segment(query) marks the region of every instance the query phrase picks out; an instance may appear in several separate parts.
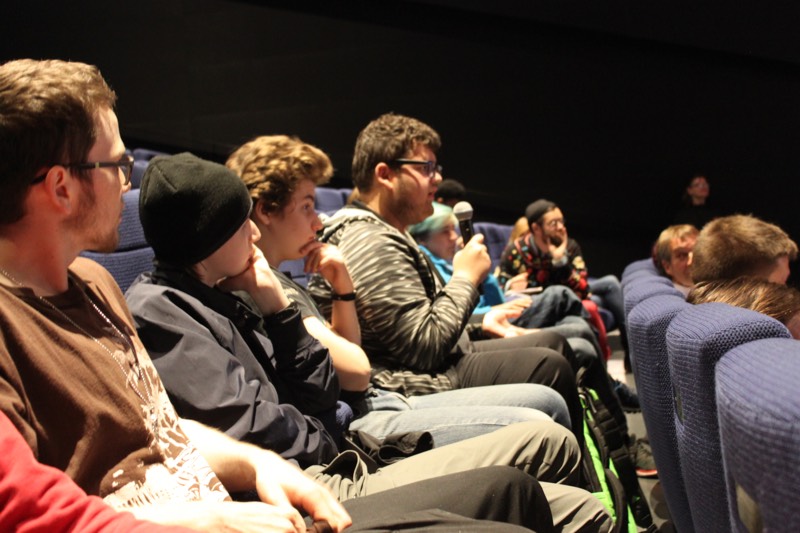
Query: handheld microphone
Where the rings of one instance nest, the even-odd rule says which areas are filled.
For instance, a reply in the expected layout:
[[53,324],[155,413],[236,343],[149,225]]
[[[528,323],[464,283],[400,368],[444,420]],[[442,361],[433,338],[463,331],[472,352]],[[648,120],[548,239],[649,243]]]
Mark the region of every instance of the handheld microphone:
[[474,235],[474,231],[472,219],[473,215],[473,209],[470,203],[463,201],[459,201],[453,208],[453,212],[459,223],[460,230],[465,246]]

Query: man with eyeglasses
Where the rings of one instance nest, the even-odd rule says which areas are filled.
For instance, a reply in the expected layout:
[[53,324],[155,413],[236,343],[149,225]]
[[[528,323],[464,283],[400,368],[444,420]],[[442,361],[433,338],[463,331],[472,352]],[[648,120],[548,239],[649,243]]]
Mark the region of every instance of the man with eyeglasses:
[[[487,323],[468,324],[479,293],[479,287],[492,265],[481,235],[475,235],[453,259],[453,277],[445,285],[435,274],[435,270],[406,228],[432,215],[434,197],[442,177],[436,154],[441,144],[438,133],[429,126],[413,118],[390,113],[371,121],[358,135],[353,160],[352,177],[361,197],[326,220],[321,240],[337,246],[344,257],[355,288],[353,295],[337,295],[321,276],[313,275],[308,288],[329,319],[334,299],[354,298],[360,323],[362,346],[373,368],[372,381],[379,388],[411,396],[461,389],[461,394],[474,389],[472,404],[502,406],[503,397],[494,395],[491,384],[534,383],[546,385],[560,393],[567,403],[576,439],[582,442],[581,411],[572,365],[575,357],[563,336],[544,331],[512,338],[487,338]],[[594,498],[578,488],[559,485],[545,487],[557,529],[567,531],[606,530],[608,516]],[[490,321],[509,319],[502,311],[497,314],[486,313]]]
[[[24,488],[8,466],[30,465],[32,459],[19,451],[3,449],[0,476],[0,525],[1,530],[19,529],[31,520],[48,531],[89,530],[93,524],[67,525],[86,502],[84,493],[102,497],[106,504],[147,520],[146,530],[160,531],[153,521],[211,531],[305,531],[313,518],[312,531],[342,531],[352,520],[332,493],[273,452],[234,439],[191,420],[179,419],[139,337],[123,296],[111,276],[99,265],[77,255],[84,249],[107,251],[115,249],[124,193],[129,189],[130,167],[113,109],[116,97],[95,66],[61,61],[18,60],[0,65],[0,411],[11,423],[0,426],[0,435],[25,442],[39,462],[65,472],[83,491],[52,491],[33,502],[37,489],[63,484],[63,475],[41,468]],[[550,528],[549,517],[537,516],[541,490],[533,478],[508,466],[472,470],[415,483],[344,503],[357,519],[350,531],[381,529],[519,531],[518,525]],[[256,493],[264,502],[233,502],[227,491]],[[92,507],[108,510],[96,499]],[[463,486],[475,488],[463,495]],[[310,515],[304,522],[300,509]]]
[[621,287],[619,280],[613,274],[589,281],[587,268],[578,242],[568,236],[563,213],[554,202],[540,198],[527,206],[525,215],[529,224],[530,232],[520,237],[510,244],[503,253],[499,267],[500,273],[497,280],[509,290],[521,290],[533,287],[547,287],[553,285],[567,285],[581,298],[585,299],[595,296],[601,305],[611,311],[619,328],[626,355],[626,367],[630,367],[627,356],[627,342],[625,332],[625,321]]
[[[117,245],[123,193],[130,188],[131,159],[126,156],[114,109],[116,97],[95,66],[61,61],[17,60],[0,65],[0,311],[0,408],[26,441],[39,461],[64,471],[87,493],[101,496],[111,507],[130,510],[142,519],[194,526],[249,529],[257,521],[290,530],[306,529],[295,504],[338,531],[350,524],[349,516],[329,492],[271,453],[236,441],[200,424],[179,420],[138,337],[124,299],[112,277],[98,264],[77,256],[82,250],[112,251]],[[227,490],[256,490],[268,503],[241,504],[229,501]]]

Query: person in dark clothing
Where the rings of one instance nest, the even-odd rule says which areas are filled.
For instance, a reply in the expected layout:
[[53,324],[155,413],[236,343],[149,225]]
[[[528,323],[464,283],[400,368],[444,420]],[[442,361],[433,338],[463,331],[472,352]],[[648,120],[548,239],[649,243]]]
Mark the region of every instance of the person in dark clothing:
[[[421,453],[372,472],[352,450],[341,453],[319,416],[335,408],[340,387],[327,352],[304,328],[298,308],[288,300],[263,255],[255,245],[260,233],[249,217],[252,203],[247,188],[231,170],[188,154],[153,159],[144,175],[140,197],[140,214],[145,235],[156,254],[156,270],[139,278],[126,293],[136,325],[179,413],[220,428],[233,437],[269,447],[304,468],[307,474],[330,487],[341,501],[432,478],[495,465],[514,465],[544,481],[575,482],[577,465],[575,442],[569,432],[550,421],[516,424],[482,436]],[[543,484],[557,527],[564,530],[606,529],[606,515],[586,492],[567,485]],[[539,424],[549,424],[561,430],[559,442],[543,443]]]

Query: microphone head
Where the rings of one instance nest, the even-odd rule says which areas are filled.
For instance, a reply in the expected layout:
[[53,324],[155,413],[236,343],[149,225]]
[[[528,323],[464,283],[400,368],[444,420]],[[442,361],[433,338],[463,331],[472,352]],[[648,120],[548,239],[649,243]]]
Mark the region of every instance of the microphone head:
[[473,209],[470,203],[465,201],[459,201],[453,208],[453,212],[456,217],[458,221],[462,221],[471,220],[473,216]]

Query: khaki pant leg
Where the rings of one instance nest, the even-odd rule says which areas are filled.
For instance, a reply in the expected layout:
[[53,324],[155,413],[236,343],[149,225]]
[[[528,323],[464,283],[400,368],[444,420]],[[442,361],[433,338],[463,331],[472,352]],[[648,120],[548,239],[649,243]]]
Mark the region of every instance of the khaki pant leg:
[[514,466],[542,481],[557,483],[577,484],[579,476],[579,451],[574,437],[570,431],[551,421],[530,421],[511,425],[488,434],[438,448],[405,459],[395,464],[382,468],[364,481],[364,493],[369,494],[414,482],[434,477],[486,466]]
[[606,533],[612,530],[613,524],[612,520],[604,505],[590,493],[580,488],[560,484],[546,483],[542,482],[541,485],[551,510],[555,532],[568,533]]

